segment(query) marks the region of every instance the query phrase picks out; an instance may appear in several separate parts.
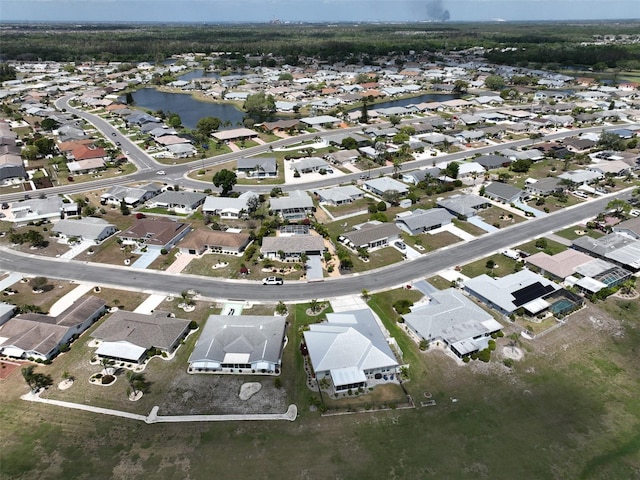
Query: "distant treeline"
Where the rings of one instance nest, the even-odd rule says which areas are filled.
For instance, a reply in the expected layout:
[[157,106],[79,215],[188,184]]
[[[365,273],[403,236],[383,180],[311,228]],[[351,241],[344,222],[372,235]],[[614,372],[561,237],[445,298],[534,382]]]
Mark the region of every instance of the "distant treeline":
[[[478,46],[493,49],[488,56],[492,62],[516,65],[576,64],[588,66],[624,67],[640,58],[640,45],[581,46],[580,42],[592,42],[595,35],[638,35],[640,31],[636,22],[612,24],[601,23],[585,24],[457,24],[323,25],[168,25],[102,24],[81,26],[68,24],[4,25],[0,60],[87,62],[92,61],[159,61],[175,54],[194,52],[202,53],[227,52],[240,62],[246,54],[265,62],[270,54],[284,57],[291,64],[304,55],[332,62],[366,62],[381,55],[460,50]],[[504,51],[505,47],[519,47]]]

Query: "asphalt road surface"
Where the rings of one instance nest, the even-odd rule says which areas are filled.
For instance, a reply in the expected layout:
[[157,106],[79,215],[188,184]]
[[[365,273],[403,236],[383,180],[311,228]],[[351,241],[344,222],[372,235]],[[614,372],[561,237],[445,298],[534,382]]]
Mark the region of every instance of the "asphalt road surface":
[[[264,286],[257,282],[222,279],[181,274],[177,275],[155,271],[74,261],[66,261],[43,256],[19,254],[7,249],[0,250],[0,270],[96,284],[144,291],[149,293],[178,294],[184,290],[193,289],[206,298],[264,302],[289,301],[300,301],[314,298],[321,299],[358,293],[364,290],[375,291],[405,284],[413,280],[431,276],[444,269],[464,264],[498,250],[512,246],[593,217],[602,211],[613,197],[607,196],[580,204],[540,218],[533,218],[519,224],[478,238],[474,240],[438,250],[413,261],[407,261],[364,273],[347,275],[318,282],[309,283],[298,281],[286,282],[281,286]],[[615,198],[630,199],[632,188],[615,196]]]

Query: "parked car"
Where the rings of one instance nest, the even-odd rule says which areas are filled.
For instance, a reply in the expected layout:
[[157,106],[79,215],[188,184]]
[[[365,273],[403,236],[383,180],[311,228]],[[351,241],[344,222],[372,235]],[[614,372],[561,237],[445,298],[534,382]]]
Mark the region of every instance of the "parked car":
[[283,278],[281,277],[270,276],[263,279],[263,285],[282,285],[283,283]]
[[166,175],[165,171],[164,170],[160,170],[155,173],[158,175]]
[[404,242],[400,241],[396,241],[394,244],[395,246],[401,250],[406,250],[406,244]]

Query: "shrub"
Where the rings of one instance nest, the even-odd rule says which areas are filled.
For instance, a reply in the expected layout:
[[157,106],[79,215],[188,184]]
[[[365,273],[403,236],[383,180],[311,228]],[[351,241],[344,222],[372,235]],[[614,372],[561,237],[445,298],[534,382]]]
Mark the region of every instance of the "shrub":
[[412,301],[406,299],[402,299],[397,301],[393,303],[393,307],[396,311],[397,313],[401,315],[406,314],[410,312],[410,307],[414,305]]
[[464,356],[462,359],[464,363],[469,363],[470,359],[469,356]]
[[491,350],[487,348],[479,352],[478,357],[478,359],[482,361],[483,362],[489,362],[491,354]]
[[377,211],[382,212],[386,211],[387,210],[387,206],[385,202],[384,201],[380,201],[377,205]]
[[160,252],[162,256],[163,255],[167,255],[168,253],[167,249],[163,248],[162,248]]
[[496,342],[493,340],[489,340],[488,345],[488,349],[491,351],[495,351],[496,347]]
[[513,359],[509,358],[507,358],[503,360],[503,364],[507,367],[511,369],[514,363]]

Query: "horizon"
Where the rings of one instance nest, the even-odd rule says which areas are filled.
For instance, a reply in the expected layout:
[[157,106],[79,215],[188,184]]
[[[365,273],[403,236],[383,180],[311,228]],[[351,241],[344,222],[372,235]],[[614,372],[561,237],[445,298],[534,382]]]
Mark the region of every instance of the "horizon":
[[619,21],[640,19],[637,0],[529,0],[525,2],[517,0],[268,0],[104,0],[3,0],[1,23],[54,23],[101,22],[226,24],[231,23],[249,24],[278,22],[285,24],[312,23],[428,23],[432,21],[458,23],[478,22],[599,21]]

